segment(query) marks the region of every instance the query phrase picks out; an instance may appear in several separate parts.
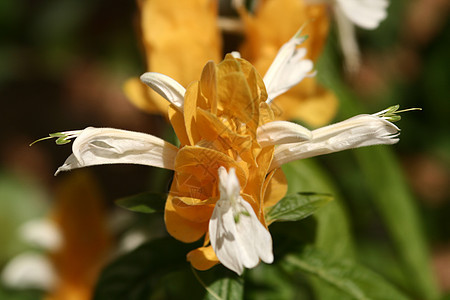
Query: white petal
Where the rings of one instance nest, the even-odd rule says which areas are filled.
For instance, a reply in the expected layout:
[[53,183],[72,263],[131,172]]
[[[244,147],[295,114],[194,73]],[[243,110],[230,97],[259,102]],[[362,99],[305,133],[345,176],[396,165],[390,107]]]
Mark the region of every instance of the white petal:
[[58,228],[55,223],[48,219],[37,219],[35,220],[30,220],[20,227],[20,236],[28,243],[34,246],[37,246],[43,249],[48,250],[55,251],[61,247],[63,238]]
[[259,263],[260,259],[267,263],[273,262],[272,241],[269,231],[263,226],[257,217],[250,204],[239,195],[240,191],[239,183],[233,168],[228,174],[222,166],[219,170],[219,186],[221,194],[220,199],[216,204],[211,218],[209,224],[209,232],[211,244],[220,262],[226,267],[232,270],[238,274],[242,274],[244,267],[249,268],[253,268]]
[[273,263],[272,240],[269,232],[260,222],[250,204],[240,197],[239,204],[243,210],[248,212],[251,216],[241,215],[236,225],[237,231],[237,239],[242,248],[242,255],[244,255],[243,264],[245,268],[253,268],[258,264],[260,259],[266,263]]
[[359,26],[366,29],[374,29],[378,27],[381,21],[383,21],[387,16],[387,8],[390,3],[386,0],[337,0],[339,6],[347,17],[349,19],[354,23]]
[[359,115],[347,120],[321,128],[312,131],[312,139],[306,142],[281,145],[275,149],[273,162],[270,169],[274,169],[288,162],[292,161],[354,148],[373,145],[384,144],[395,144],[398,140],[399,128],[383,118],[373,115]]
[[281,47],[277,55],[265,75],[264,80],[268,94],[268,98],[267,102],[270,103],[275,98],[288,90],[297,84],[306,77],[314,76],[311,72],[313,68],[312,60],[304,59],[306,52],[306,48],[298,48],[297,46],[303,42],[305,38],[299,36],[299,32],[297,34]]
[[218,170],[219,180],[219,189],[221,198],[232,201],[240,196],[240,188],[241,190],[240,184],[235,172],[235,168],[231,168],[228,173],[222,165]]
[[165,75],[159,73],[153,72],[148,72],[143,74],[140,78],[142,82],[146,84],[163,97],[177,107],[181,109],[183,108],[184,102],[185,88],[175,80]]
[[45,256],[34,253],[24,253],[15,257],[5,266],[1,275],[2,282],[10,288],[23,289],[37,288],[48,291],[54,289],[56,282],[56,274],[50,261]]
[[75,140],[72,147],[73,153],[57,171],[55,175],[60,172],[82,167],[106,164],[138,164],[169,169],[173,169],[175,159],[178,149],[173,145],[161,139],[154,136],[142,133],[109,128],[95,128],[89,127],[82,131],[81,133]]
[[274,121],[265,124],[257,128],[257,139],[259,143],[262,147],[273,145],[283,144],[290,143],[296,143],[305,141],[310,140],[312,136],[312,132],[306,128],[298,124],[286,121]]
[[240,275],[243,273],[243,265],[242,260],[238,252],[237,253],[238,247],[234,245],[237,243],[236,237],[236,227],[234,223],[234,218],[230,203],[218,201],[215,207],[209,223],[209,232],[211,244],[219,260],[224,266]]

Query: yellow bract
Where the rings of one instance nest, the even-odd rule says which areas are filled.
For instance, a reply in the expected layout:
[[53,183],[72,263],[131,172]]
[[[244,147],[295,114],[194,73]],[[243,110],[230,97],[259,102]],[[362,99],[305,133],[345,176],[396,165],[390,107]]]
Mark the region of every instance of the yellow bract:
[[[208,0],[179,1],[173,0],[140,0],[142,40],[147,60],[147,71],[163,73],[176,80],[185,87],[198,77],[203,62],[210,60],[219,61],[221,54],[221,39],[217,21],[217,2]],[[241,18],[244,25],[244,42],[241,48],[242,57],[250,61],[260,74],[265,74],[281,46],[291,38],[299,28],[304,27],[302,34],[310,37],[301,45],[308,50],[307,57],[315,62],[321,53],[328,34],[329,18],[326,5],[314,5],[306,4],[301,0],[262,0],[254,16],[240,9]],[[277,97],[273,104],[276,119],[281,120],[297,119],[315,127],[329,123],[334,116],[337,108],[337,101],[333,93],[320,86],[314,78],[307,78],[283,95]],[[148,112],[165,115],[168,105],[167,101],[148,88],[135,77],[125,82],[124,91],[128,98],[139,108]],[[202,76],[202,83],[217,79],[212,77],[207,67]],[[204,96],[212,93],[201,87]],[[230,81],[230,85],[237,84],[240,79],[236,77],[234,83]],[[175,112],[169,111],[169,117],[173,118]]]
[[86,300],[92,298],[93,290],[102,266],[105,263],[111,242],[111,234],[107,229],[106,210],[102,198],[94,183],[92,178],[87,171],[74,173],[60,185],[57,194],[52,217],[63,238],[63,244],[54,252],[50,254],[58,280],[56,287],[45,299],[52,300]]
[[208,63],[203,70],[200,80],[191,84],[186,91],[183,112],[171,104],[169,118],[182,144],[175,161],[175,175],[166,204],[165,216],[166,228],[171,235],[184,242],[193,242],[205,235],[205,246],[189,253],[188,258],[194,267],[203,270],[219,262],[210,247],[207,232],[210,219],[216,202],[220,196],[218,188],[218,169],[222,166],[227,169],[234,168],[241,187],[241,196],[251,204],[261,223],[265,225],[263,207],[277,203],[286,193],[286,182],[281,170],[268,172],[273,156],[274,146],[261,148],[255,136],[258,126],[273,120],[273,113],[266,103],[267,95],[263,81],[251,64],[244,60],[228,55],[220,64]]
[[[301,0],[267,0],[262,2],[255,14],[251,15],[242,9],[241,14],[245,29],[245,38],[241,50],[242,56],[252,63],[261,74],[265,73],[274,59],[280,47],[296,33],[299,28],[303,27],[301,34],[308,36],[307,40],[301,45],[307,49],[307,57],[315,62],[321,53],[328,34],[329,20],[326,4],[316,5],[306,4]],[[334,117],[337,106],[337,100],[333,93],[318,85],[315,78],[306,78],[301,83],[277,98],[273,102],[276,119],[281,120],[298,119],[312,126],[320,126],[326,124]]]
[[[162,73],[174,79],[185,87],[200,74],[203,63],[209,60],[220,61],[221,44],[220,33],[216,25],[217,13],[217,5],[215,1],[205,0],[191,0],[187,1],[171,0],[138,0],[140,11],[140,31],[142,39],[142,44],[147,58],[147,69],[156,72]],[[131,78],[125,83],[124,90],[128,97],[137,107],[151,113],[163,113],[167,111],[168,104],[166,100],[140,82],[138,78]]]

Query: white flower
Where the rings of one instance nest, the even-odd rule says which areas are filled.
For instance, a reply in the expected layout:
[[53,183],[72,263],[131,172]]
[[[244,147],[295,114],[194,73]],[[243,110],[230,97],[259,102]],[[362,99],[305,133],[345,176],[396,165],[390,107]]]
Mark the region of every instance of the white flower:
[[389,4],[388,0],[337,0],[337,5],[342,11],[348,19],[358,26],[365,29],[374,29],[378,27],[381,22],[387,17],[387,8]]
[[364,29],[371,30],[376,29],[379,25],[387,16],[387,8],[389,4],[388,0],[337,0],[334,6],[334,12],[336,20],[338,26],[339,40],[345,59],[347,68],[350,72],[354,72],[358,70],[360,66],[360,53],[356,38],[354,24]]
[[273,263],[272,242],[270,233],[261,223],[258,219],[251,205],[240,196],[240,185],[234,169],[230,169],[228,174],[224,167],[220,167],[218,171],[219,173],[219,182],[220,198],[216,204],[211,218],[209,224],[209,230],[211,245],[221,263],[238,274],[242,274],[244,267],[249,268],[255,267],[261,260],[267,263]]
[[138,164],[150,166],[154,166],[173,170],[175,157],[178,149],[173,145],[161,139],[151,135],[135,132],[109,128],[95,128],[89,127],[79,132],[72,146],[73,153],[57,171],[55,175],[60,172],[82,167],[106,164]]
[[268,95],[267,103],[269,103],[278,96],[284,93],[291,88],[296,85],[306,77],[310,77],[315,75],[315,73],[311,73],[313,66],[312,61],[303,57],[306,55],[306,49],[297,47],[307,38],[300,35],[301,31],[300,29],[290,40],[281,47],[274,60],[264,76],[264,81]]
[[[270,127],[271,123],[267,123],[258,129],[258,140],[267,141],[271,141],[264,144],[279,144],[275,151],[271,169],[275,169],[286,163],[292,161],[340,151],[359,147],[383,144],[393,144],[399,141],[398,137],[400,129],[385,118],[381,111],[380,113],[371,115],[359,115],[338,123],[327,126],[311,131],[308,139],[307,128],[298,129],[289,122],[278,121],[285,124],[284,128],[279,130],[279,134],[265,130],[266,127]],[[287,143],[280,144],[276,136],[286,137],[291,136]]]

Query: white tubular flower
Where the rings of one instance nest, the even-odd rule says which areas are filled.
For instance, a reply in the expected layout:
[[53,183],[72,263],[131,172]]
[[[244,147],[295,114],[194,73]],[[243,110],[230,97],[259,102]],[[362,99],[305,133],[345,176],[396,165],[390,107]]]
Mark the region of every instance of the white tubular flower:
[[389,4],[388,0],[337,0],[337,4],[342,10],[346,17],[358,26],[362,28],[371,30],[377,28],[381,22],[387,17],[387,8]]
[[372,30],[377,28],[382,21],[387,17],[387,8],[389,4],[388,0],[337,0],[334,6],[334,14],[338,26],[339,40],[343,53],[347,69],[352,73],[356,72],[360,67],[360,51],[357,43],[354,25],[356,25],[364,29]]
[[309,140],[312,138],[312,132],[306,128],[302,126],[292,122],[284,121],[273,121],[260,126],[257,130],[257,140],[259,144],[263,147],[272,145],[292,143],[301,142]]
[[159,73],[153,72],[148,72],[143,74],[140,78],[142,82],[146,84],[156,92],[178,108],[182,110],[184,103],[184,96],[186,91],[184,87],[175,80],[168,76]]
[[274,158],[270,169],[274,169],[288,162],[311,157],[340,151],[359,147],[383,144],[393,144],[399,141],[398,137],[400,129],[389,121],[387,117],[380,113],[372,115],[359,115],[338,123],[323,127],[312,131],[312,138],[306,142],[284,144],[279,146],[275,149]]
[[359,70],[361,62],[361,55],[358,44],[356,39],[355,26],[349,19],[345,16],[340,7],[335,7],[334,12],[337,25],[339,41],[340,47],[341,47],[345,62],[345,66],[350,73],[354,73]]
[[142,133],[109,128],[95,128],[89,127],[79,132],[78,133],[72,147],[73,154],[70,155],[62,166],[57,170],[56,175],[61,171],[67,171],[72,169],[95,165],[110,164],[136,164],[159,167],[173,170],[175,158],[178,150],[174,145],[154,136]]
[[263,78],[268,95],[267,103],[270,103],[274,99],[296,85],[306,77],[310,77],[315,75],[315,73],[310,73],[313,68],[313,62],[308,59],[304,59],[306,52],[306,48],[298,48],[298,46],[307,38],[300,36],[300,30],[286,43],[281,47],[277,55]]
[[234,169],[230,169],[228,173],[224,167],[219,167],[219,182],[220,198],[216,204],[211,218],[209,224],[209,231],[211,244],[220,262],[226,267],[241,275],[244,268],[254,268],[261,260],[267,263],[273,263],[272,242],[270,233],[261,223],[258,219],[251,205],[240,196],[240,185]]

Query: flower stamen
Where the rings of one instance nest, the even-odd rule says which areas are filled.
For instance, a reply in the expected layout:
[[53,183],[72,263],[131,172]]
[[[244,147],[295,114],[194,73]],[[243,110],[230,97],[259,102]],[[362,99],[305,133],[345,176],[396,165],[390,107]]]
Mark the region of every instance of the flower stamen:
[[31,143],[29,146],[31,146],[41,141],[56,138],[55,144],[59,145],[63,145],[71,142],[71,138],[72,139],[76,138],[81,134],[82,130],[72,130],[74,131],[69,131],[53,133],[50,133],[49,136],[41,138]]
[[373,116],[377,116],[383,119],[391,122],[395,122],[401,120],[401,116],[397,115],[398,113],[402,113],[404,112],[422,110],[421,108],[410,108],[401,110],[397,110],[399,109],[399,105],[395,105],[377,113],[373,114]]

